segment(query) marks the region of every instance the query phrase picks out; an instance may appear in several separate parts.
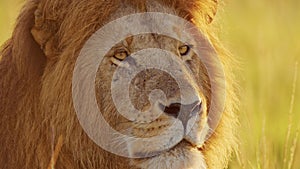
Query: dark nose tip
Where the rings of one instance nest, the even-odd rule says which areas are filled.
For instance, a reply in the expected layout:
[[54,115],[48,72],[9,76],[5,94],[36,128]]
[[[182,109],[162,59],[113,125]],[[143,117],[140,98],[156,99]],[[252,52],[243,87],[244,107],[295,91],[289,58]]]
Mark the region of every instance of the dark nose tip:
[[172,116],[176,118],[178,117],[180,111],[181,105],[180,103],[174,103],[164,108],[164,112],[168,115]]
[[198,101],[194,102],[195,103],[185,105],[180,103],[173,103],[166,107],[161,104],[160,103],[160,107],[167,115],[174,116],[172,117],[178,118],[180,111],[182,112],[181,118],[184,117],[184,119],[188,120],[190,118],[196,113],[200,111],[201,105],[202,104]]

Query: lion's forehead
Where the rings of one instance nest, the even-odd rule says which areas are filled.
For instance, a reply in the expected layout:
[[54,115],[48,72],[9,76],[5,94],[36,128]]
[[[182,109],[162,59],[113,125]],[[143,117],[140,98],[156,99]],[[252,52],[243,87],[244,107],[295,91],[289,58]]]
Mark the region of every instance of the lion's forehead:
[[177,50],[178,45],[180,42],[168,37],[163,36],[154,34],[146,34],[142,35],[134,36],[132,41],[130,45],[130,49],[134,52],[147,48],[158,48],[166,50],[168,50],[171,52],[175,52],[176,48]]
[[124,3],[119,4],[119,6],[111,16],[111,18],[109,19],[113,20],[133,13],[148,12],[159,12],[172,14],[176,14],[176,10],[173,8],[168,7],[157,1],[151,0],[146,0],[145,2],[141,2],[138,8],[136,8],[136,4],[131,4],[127,2],[122,2]]

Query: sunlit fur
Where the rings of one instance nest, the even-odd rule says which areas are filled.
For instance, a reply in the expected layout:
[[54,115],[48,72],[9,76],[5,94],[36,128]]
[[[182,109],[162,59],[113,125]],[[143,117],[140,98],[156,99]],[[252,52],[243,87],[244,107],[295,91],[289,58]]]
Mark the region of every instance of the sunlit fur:
[[[18,19],[12,36],[3,47],[0,53],[1,57],[0,68],[0,145],[4,145],[0,150],[0,164],[2,168],[47,168],[51,158],[53,146],[61,134],[64,138],[64,143],[55,168],[103,168],[114,169],[129,168],[129,159],[119,157],[104,151],[90,140],[80,126],[74,111],[71,94],[72,86],[72,74],[76,59],[85,41],[114,15],[119,16],[115,11],[122,11],[123,6],[130,6],[138,12],[144,12],[147,8],[145,0],[112,0],[108,1],[90,0],[73,1],[69,0],[27,0]],[[220,124],[211,138],[205,144],[201,151],[208,168],[225,168],[233,151],[237,149],[236,130],[238,120],[235,114],[237,102],[235,94],[235,81],[232,71],[233,62],[228,53],[218,40],[215,24],[213,20],[218,4],[215,0],[155,0],[166,7],[174,9],[178,15],[195,23],[214,46],[223,64],[226,76],[226,106]],[[139,163],[144,167],[154,168],[158,161],[154,160],[143,161]],[[193,158],[186,162],[186,167],[195,163],[203,164],[201,154],[198,160]],[[211,93],[208,91],[203,91],[206,96]],[[172,157],[161,157],[172,161]],[[176,161],[168,166],[175,165]],[[108,107],[113,105],[109,103]]]

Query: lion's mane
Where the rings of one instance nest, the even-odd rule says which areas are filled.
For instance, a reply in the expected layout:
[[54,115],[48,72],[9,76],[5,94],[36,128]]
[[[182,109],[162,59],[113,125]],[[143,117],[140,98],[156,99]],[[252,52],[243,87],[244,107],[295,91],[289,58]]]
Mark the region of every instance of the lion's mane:
[[[88,0],[75,1],[67,0],[27,0],[18,18],[12,36],[2,47],[0,54],[0,133],[1,137],[0,142],[0,167],[5,168],[47,168],[53,153],[53,147],[57,142],[59,135],[63,136],[63,145],[56,164],[56,168],[123,168],[126,159],[112,155],[104,151],[91,141],[82,129],[76,117],[72,102],[72,73],[77,56],[84,43],[93,33],[107,22],[107,18],[118,8],[121,3],[127,3],[142,11],[144,0],[112,0],[108,1]],[[230,55],[224,48],[217,37],[216,25],[213,21],[218,4],[217,0],[156,0],[164,5],[176,9],[190,18],[208,38],[216,50],[223,64],[226,76],[226,106],[220,123],[214,134],[205,144],[202,150],[209,168],[226,168],[230,156],[237,147],[236,130],[238,121],[235,113],[237,102],[235,94],[235,81],[232,71],[232,60]]]

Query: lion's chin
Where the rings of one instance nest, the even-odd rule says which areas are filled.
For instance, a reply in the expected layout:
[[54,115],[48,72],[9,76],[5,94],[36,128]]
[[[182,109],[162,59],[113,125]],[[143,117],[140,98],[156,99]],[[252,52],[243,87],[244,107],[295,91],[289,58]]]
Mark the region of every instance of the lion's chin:
[[203,155],[199,148],[193,146],[189,143],[184,140],[169,150],[161,153],[161,154],[149,158],[137,159],[131,161],[131,166],[143,169],[171,169],[169,168],[176,169],[206,169],[206,163]]

